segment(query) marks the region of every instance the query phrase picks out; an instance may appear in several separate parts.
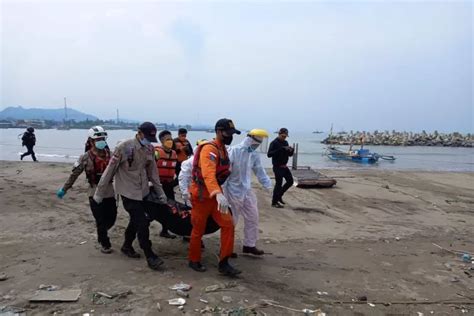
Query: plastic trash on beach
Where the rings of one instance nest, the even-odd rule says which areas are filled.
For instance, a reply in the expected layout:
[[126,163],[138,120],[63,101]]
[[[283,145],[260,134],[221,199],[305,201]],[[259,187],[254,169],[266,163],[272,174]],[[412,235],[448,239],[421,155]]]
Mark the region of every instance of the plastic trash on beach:
[[176,293],[178,296],[186,298],[189,298],[189,293],[185,291],[181,290],[177,290]]
[[232,301],[232,297],[228,296],[223,296],[222,299],[223,302],[227,303],[231,303]]
[[169,288],[171,290],[176,290],[189,291],[192,287],[191,285],[180,282],[180,283],[174,285]]
[[186,300],[183,298],[174,298],[176,299],[172,299],[168,300],[169,305],[177,306],[181,306],[186,304]]
[[463,263],[464,262],[468,263],[471,262],[472,258],[472,256],[468,253],[464,253],[462,256]]

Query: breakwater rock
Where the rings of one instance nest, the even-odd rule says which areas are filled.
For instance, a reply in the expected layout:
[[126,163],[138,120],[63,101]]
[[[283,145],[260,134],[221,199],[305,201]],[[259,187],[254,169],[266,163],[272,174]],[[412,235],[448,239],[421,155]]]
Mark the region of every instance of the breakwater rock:
[[447,134],[435,131],[432,133],[428,133],[424,131],[420,133],[388,131],[381,132],[377,131],[371,132],[359,131],[355,132],[351,131],[350,133],[340,133],[329,136],[321,142],[325,144],[340,145],[361,145],[359,144],[374,145],[401,146],[433,146],[456,147],[474,147],[474,134],[469,133],[465,135],[456,132]]

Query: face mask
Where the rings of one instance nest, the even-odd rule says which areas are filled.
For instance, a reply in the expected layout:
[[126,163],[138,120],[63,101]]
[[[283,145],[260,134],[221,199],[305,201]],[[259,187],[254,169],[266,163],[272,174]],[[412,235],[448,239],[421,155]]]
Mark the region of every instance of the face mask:
[[95,143],[95,147],[100,150],[103,150],[107,145],[106,141],[104,140],[100,140],[102,141],[96,141]]
[[258,148],[260,144],[253,144],[248,147],[248,152],[253,152]]
[[151,143],[148,139],[144,138],[144,139],[139,140],[140,142],[143,146],[147,146],[151,144]]
[[231,144],[233,140],[233,136],[232,135],[230,136],[226,136],[222,135],[223,137],[223,142],[225,145],[229,145]]
[[166,140],[164,143],[164,147],[168,148],[168,149],[172,148],[173,144],[173,141],[171,140]]

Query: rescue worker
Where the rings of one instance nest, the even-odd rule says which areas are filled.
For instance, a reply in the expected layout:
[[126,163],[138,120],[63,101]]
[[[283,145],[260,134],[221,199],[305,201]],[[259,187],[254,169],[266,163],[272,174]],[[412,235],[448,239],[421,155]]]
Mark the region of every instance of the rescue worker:
[[240,216],[244,217],[244,229],[243,254],[263,255],[264,251],[257,248],[256,243],[258,239],[258,235],[259,213],[257,205],[257,198],[252,188],[252,172],[255,174],[258,180],[267,192],[271,193],[272,183],[261,162],[260,155],[256,150],[268,135],[267,131],[260,129],[253,129],[248,134],[243,141],[239,144],[228,148],[230,162],[231,164],[231,173],[229,177],[223,185],[224,193],[230,204],[234,221],[234,225],[237,225]]
[[[194,157],[192,154],[188,159],[183,162],[181,166],[181,171],[178,177],[179,188],[181,192],[182,198],[184,203],[192,209],[191,196],[189,190],[190,185],[192,180],[192,172]],[[203,139],[196,142],[197,147],[207,141]]]
[[[161,184],[162,184],[163,190],[168,199],[175,201],[175,192],[174,192],[177,157],[176,152],[172,149],[173,145],[173,140],[170,131],[166,130],[159,133],[159,139],[162,145],[155,146],[155,157]],[[168,227],[164,224],[160,233],[160,236],[166,238],[174,239],[176,236],[169,233]]]
[[72,172],[65,184],[56,193],[58,198],[62,199],[75,182],[82,172],[85,171],[87,180],[89,184],[88,192],[89,202],[91,210],[96,222],[98,241],[101,247],[101,252],[108,254],[112,252],[111,244],[108,235],[108,230],[112,228],[116,220],[117,212],[117,207],[114,190],[112,182],[106,183],[103,195],[104,198],[101,204],[96,203],[92,198],[96,190],[97,185],[110,160],[110,150],[107,145],[107,132],[100,126],[95,126],[88,130],[88,138],[85,153],[79,157],[73,168]]
[[234,134],[242,133],[236,129],[232,121],[224,118],[217,121],[215,128],[216,136],[213,140],[200,145],[196,151],[193,164],[192,179],[190,190],[193,208],[191,214],[192,228],[189,252],[189,267],[196,271],[201,272],[206,271],[206,267],[201,263],[201,240],[204,233],[208,217],[212,216],[213,218],[220,227],[221,233],[220,255],[218,267],[219,272],[225,275],[232,276],[239,275],[241,271],[233,267],[228,261],[233,252],[234,236],[234,227],[232,217],[229,211],[229,203],[223,194],[221,187],[230,173],[230,167],[227,150],[225,146],[231,144]]
[[149,180],[152,184],[152,186],[158,197],[159,201],[165,204],[167,199],[160,182],[154,156],[154,149],[151,143],[157,142],[156,135],[156,128],[154,124],[149,122],[144,122],[139,126],[138,131],[135,137],[131,139],[123,141],[117,145],[109,163],[100,180],[93,198],[98,204],[102,203],[105,196],[108,184],[114,179],[116,192],[122,197],[124,209],[129,213],[130,217],[129,223],[125,231],[125,238],[124,243],[121,249],[122,253],[132,258],[140,258],[139,254],[135,252],[132,244],[136,237],[138,237],[139,244],[145,255],[148,265],[152,269],[157,270],[164,262],[152,251],[152,244],[149,238],[149,219],[146,213],[144,198],[150,193]]
[[[279,208],[283,208],[285,203],[282,198],[284,194],[293,184],[294,180],[290,170],[287,165],[290,156],[293,156],[294,150],[285,139],[288,137],[288,129],[284,128],[280,128],[278,137],[273,140],[269,146],[267,156],[272,159],[273,171],[275,175],[275,185],[272,200],[272,207]],[[283,177],[286,182],[282,187],[283,179]]]
[[[193,149],[190,143],[186,138],[187,134],[187,130],[184,128],[180,128],[178,131],[178,137],[173,140],[173,150],[175,150],[178,158],[178,161],[176,167],[176,176],[178,177],[181,171],[181,166],[183,162],[193,155]],[[177,184],[175,181],[175,185]]]
[[35,155],[35,151],[34,153],[33,148],[35,146],[36,142],[36,138],[34,132],[34,128],[32,127],[28,127],[25,133],[23,134],[22,139],[22,146],[26,146],[27,150],[27,152],[23,153],[20,158],[22,161],[25,156],[31,155],[34,162],[38,162]]

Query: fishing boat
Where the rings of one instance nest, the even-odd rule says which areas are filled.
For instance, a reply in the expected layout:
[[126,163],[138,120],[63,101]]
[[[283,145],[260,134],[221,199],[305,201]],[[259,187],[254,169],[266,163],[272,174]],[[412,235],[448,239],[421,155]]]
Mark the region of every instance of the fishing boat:
[[360,149],[354,150],[344,151],[334,146],[330,146],[326,148],[325,154],[328,158],[332,160],[345,160],[360,163],[372,164],[377,162],[380,159],[391,161],[394,161],[396,158],[393,156],[386,155],[382,155],[377,153],[370,152],[369,150],[362,147]]

